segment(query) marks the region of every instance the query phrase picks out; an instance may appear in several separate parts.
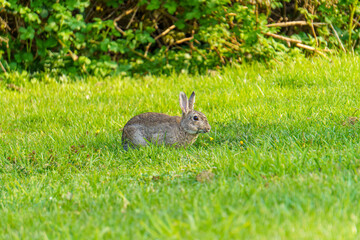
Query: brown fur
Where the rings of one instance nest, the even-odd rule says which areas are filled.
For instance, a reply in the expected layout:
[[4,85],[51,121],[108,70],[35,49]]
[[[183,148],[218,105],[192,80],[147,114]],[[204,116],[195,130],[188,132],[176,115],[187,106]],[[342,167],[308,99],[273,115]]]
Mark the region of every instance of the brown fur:
[[[192,109],[195,99],[195,93],[190,98],[191,102],[189,105],[185,94],[185,98],[181,92],[180,97],[180,104],[183,111],[182,117],[176,116],[169,116],[165,114],[149,112],[138,115],[129,120],[124,127],[123,131],[122,140],[124,149],[127,150],[129,145],[132,147],[139,146],[145,146],[150,142],[156,144],[160,144],[173,145],[178,147],[190,145],[196,140],[198,133],[202,133],[210,131],[210,126],[207,121],[205,115]],[[199,118],[194,122],[193,117],[196,115]]]

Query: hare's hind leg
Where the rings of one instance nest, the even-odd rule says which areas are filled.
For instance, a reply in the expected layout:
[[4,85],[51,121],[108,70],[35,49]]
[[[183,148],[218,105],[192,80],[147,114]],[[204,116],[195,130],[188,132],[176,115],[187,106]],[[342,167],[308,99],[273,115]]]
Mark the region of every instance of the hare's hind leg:
[[132,136],[131,141],[133,144],[139,146],[137,145],[144,146],[148,145],[148,142],[147,142],[145,137],[142,132],[143,131],[141,131],[137,129]]
[[137,146],[144,146],[148,144],[142,130],[137,126],[136,125],[134,126],[127,126],[123,133],[123,147],[126,152],[129,148],[129,145],[131,148],[135,148]]
[[126,152],[127,151],[129,150],[129,145],[132,149],[133,148],[135,147],[127,140],[125,140],[122,142],[123,148]]

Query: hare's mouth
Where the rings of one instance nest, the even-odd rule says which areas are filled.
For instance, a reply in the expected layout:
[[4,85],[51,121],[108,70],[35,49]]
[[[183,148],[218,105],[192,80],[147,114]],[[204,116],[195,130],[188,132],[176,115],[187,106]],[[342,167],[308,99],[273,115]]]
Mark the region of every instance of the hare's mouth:
[[210,131],[210,129],[201,129],[196,132],[198,133],[206,133]]
[[198,129],[197,131],[187,130],[185,131],[188,132],[189,134],[193,134],[206,133],[210,131],[210,129]]

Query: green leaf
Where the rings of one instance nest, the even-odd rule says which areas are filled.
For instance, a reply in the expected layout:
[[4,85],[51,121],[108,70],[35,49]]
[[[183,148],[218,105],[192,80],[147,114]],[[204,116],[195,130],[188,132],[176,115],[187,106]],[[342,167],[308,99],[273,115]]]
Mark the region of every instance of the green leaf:
[[80,56],[78,60],[80,64],[84,64],[88,65],[91,64],[91,60],[88,58],[84,56]]
[[37,22],[39,25],[41,22],[41,21],[39,17],[36,13],[28,13],[27,16],[28,21],[33,22]]
[[120,45],[115,42],[110,42],[108,46],[110,51],[117,52],[121,51],[120,50]]
[[150,4],[147,5],[146,9],[149,10],[154,10],[159,9],[161,4],[160,0],[151,0]]
[[193,9],[195,10],[189,12],[185,14],[185,19],[189,19],[188,20],[192,19],[196,18],[194,19],[199,19],[201,17],[201,13],[199,9],[197,8]]
[[174,1],[168,1],[170,2],[166,2],[164,5],[164,6],[168,11],[170,14],[174,14],[177,8],[177,3]]
[[19,11],[20,14],[23,15],[30,12],[31,10],[27,7],[21,7]]
[[107,38],[103,40],[100,44],[100,49],[104,52],[108,51],[108,47],[110,40]]
[[175,26],[179,29],[180,29],[180,30],[185,28],[186,25],[184,20],[180,19],[182,20],[177,20],[179,21],[175,22]]
[[46,25],[44,29],[45,29],[45,31],[49,32],[53,31],[57,32],[59,28],[57,23],[54,21],[49,22],[47,25]]
[[31,27],[26,28],[20,27],[19,31],[20,33],[20,39],[22,40],[33,39],[35,34],[35,30]]
[[22,56],[23,61],[28,63],[33,61],[33,54],[31,53],[23,53]]
[[47,18],[49,14],[48,10],[46,9],[42,9],[41,13],[40,11],[40,16],[43,18]]
[[16,54],[14,55],[15,59],[18,63],[24,62],[28,63],[33,61],[33,55],[34,54],[30,53],[24,52],[26,53],[22,53]]

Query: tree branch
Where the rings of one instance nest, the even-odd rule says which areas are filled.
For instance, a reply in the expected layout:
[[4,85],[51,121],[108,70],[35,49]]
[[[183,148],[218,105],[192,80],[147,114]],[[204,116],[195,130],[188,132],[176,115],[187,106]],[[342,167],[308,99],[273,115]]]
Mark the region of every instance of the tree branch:
[[290,38],[286,37],[271,33],[265,33],[266,36],[268,36],[282,40],[289,42],[296,43],[302,43],[302,41],[300,40]]
[[330,24],[331,27],[334,33],[334,34],[338,41],[340,45],[340,46],[345,53],[346,53],[346,51],[339,37],[337,32],[333,26],[334,25]]
[[[269,24],[265,25],[268,27],[285,27],[298,25],[303,26],[309,25],[309,23],[305,21],[294,21],[292,22],[284,22]],[[317,22],[315,23],[311,23],[315,26],[323,25],[327,25],[327,23],[323,23]]]
[[0,60],[0,66],[3,72],[6,73],[7,72],[2,63],[1,62]]
[[113,23],[115,27],[121,34],[125,36],[126,34],[117,24],[117,22],[123,18],[125,16],[132,13],[134,11],[138,9],[138,6],[135,7],[126,11],[113,20]]
[[[160,34],[154,38],[155,41],[169,33],[169,32],[177,26],[173,25],[172,25]],[[153,43],[149,43],[146,47],[144,55],[146,57],[148,53],[149,49],[152,44]]]

